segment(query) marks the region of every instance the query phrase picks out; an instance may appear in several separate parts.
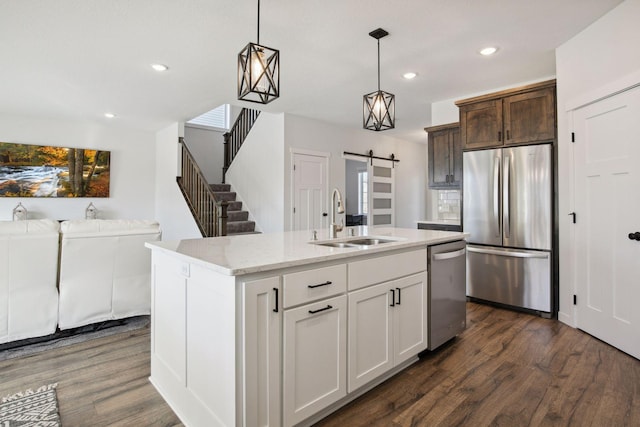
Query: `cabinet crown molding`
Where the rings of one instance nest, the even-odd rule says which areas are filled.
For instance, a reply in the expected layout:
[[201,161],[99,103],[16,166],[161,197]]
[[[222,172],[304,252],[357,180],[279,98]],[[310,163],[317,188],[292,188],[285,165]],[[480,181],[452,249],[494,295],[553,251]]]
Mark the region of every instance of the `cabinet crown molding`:
[[552,79],[545,81],[531,84],[501,91],[464,99],[456,101],[455,105],[459,107],[462,106],[479,102],[497,99],[541,89],[550,88],[555,88],[556,84],[556,79]]
[[445,124],[426,127],[424,128],[425,132],[435,132],[437,131],[458,128],[460,125],[459,121],[454,123],[451,123]]

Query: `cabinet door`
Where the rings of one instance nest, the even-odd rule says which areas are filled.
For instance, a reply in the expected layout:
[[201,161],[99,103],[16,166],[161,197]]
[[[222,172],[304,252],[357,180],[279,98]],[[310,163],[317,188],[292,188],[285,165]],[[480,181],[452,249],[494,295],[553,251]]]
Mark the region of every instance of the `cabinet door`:
[[393,367],[393,345],[391,331],[392,324],[390,307],[394,302],[389,282],[366,288],[349,294],[349,349],[348,353],[349,363],[349,392],[353,391],[384,373]]
[[427,300],[427,283],[428,277],[426,272],[418,274],[393,281],[390,285],[395,291],[395,303],[392,309],[393,315],[394,366],[414,356],[427,347],[427,323],[428,319],[427,312],[428,305]]
[[279,300],[280,277],[274,277],[244,283],[244,352],[245,356],[244,367],[245,372],[244,393],[245,398],[244,407],[244,426],[280,426],[280,347],[281,341],[280,328],[281,304]]
[[284,312],[283,398],[284,426],[290,426],[296,424],[328,406],[346,395],[346,386],[347,306],[347,296],[343,295],[338,297],[327,299]]
[[505,133],[504,144],[520,144],[551,141],[555,139],[555,100],[553,88],[549,88],[512,96],[508,97],[504,99],[504,125]]
[[502,127],[503,129],[502,114],[502,99],[497,99],[461,106],[459,110],[460,114],[460,123],[462,144],[464,150],[501,146],[503,142]]
[[462,144],[460,132],[460,128],[456,128],[451,130],[449,135],[451,152],[450,157],[450,172],[451,176],[449,180],[449,186],[460,189],[462,181],[462,172],[463,168],[462,163],[463,159],[462,150]]
[[443,131],[429,132],[428,142],[429,160],[429,188],[445,188],[449,186],[451,171],[451,158],[450,137],[448,129]]

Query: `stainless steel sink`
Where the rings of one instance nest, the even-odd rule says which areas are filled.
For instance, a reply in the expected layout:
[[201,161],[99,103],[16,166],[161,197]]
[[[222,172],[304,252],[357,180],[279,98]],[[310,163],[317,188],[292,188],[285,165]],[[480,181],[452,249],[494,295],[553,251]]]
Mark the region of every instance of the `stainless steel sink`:
[[359,245],[369,246],[381,244],[394,242],[395,240],[382,239],[378,238],[360,238],[362,239],[350,240],[349,239],[348,243]]
[[328,241],[316,242],[312,241],[310,243],[322,246],[330,247],[343,248],[361,248],[387,243],[395,242],[396,240],[368,237],[360,237],[344,241]]
[[360,245],[351,244],[346,242],[318,242],[320,243],[310,242],[317,245],[330,247],[343,248],[356,248]]

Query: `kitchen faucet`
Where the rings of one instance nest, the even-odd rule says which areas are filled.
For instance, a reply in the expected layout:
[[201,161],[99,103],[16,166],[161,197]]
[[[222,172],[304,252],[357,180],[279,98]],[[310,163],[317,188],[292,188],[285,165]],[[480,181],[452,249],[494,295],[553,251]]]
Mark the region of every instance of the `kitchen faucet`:
[[334,188],[332,193],[331,200],[331,214],[330,221],[331,219],[330,230],[330,238],[337,238],[337,232],[342,231],[343,227],[343,222],[341,222],[341,225],[338,225],[335,220],[335,203],[336,193],[338,198],[337,205],[338,207],[337,212],[341,214],[345,212],[343,205],[342,196],[340,192],[337,188]]

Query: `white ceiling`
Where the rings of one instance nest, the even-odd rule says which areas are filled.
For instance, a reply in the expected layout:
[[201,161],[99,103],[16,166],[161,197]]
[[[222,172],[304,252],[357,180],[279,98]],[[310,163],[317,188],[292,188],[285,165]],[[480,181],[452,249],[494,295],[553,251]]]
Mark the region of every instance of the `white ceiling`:
[[[384,134],[413,141],[424,141],[423,127],[430,125],[430,103],[555,76],[555,49],[622,1],[615,0],[261,0],[260,44],[281,50],[281,97],[261,109],[273,112],[285,112],[361,129],[362,125],[362,95],[377,89],[377,42],[367,34],[380,26],[391,34],[381,40],[381,89],[396,94],[396,128]],[[0,113],[73,120],[106,121],[118,126],[156,131],[176,121],[185,121],[223,103],[253,106],[236,100],[237,54],[248,42],[256,42],[256,0],[0,0]],[[501,49],[493,57],[483,57],[476,52],[489,44]],[[151,63],[164,63],[171,69],[160,74],[149,68]],[[404,80],[401,75],[410,70],[420,75],[412,81]],[[102,117],[106,111],[117,114],[115,120]]]

